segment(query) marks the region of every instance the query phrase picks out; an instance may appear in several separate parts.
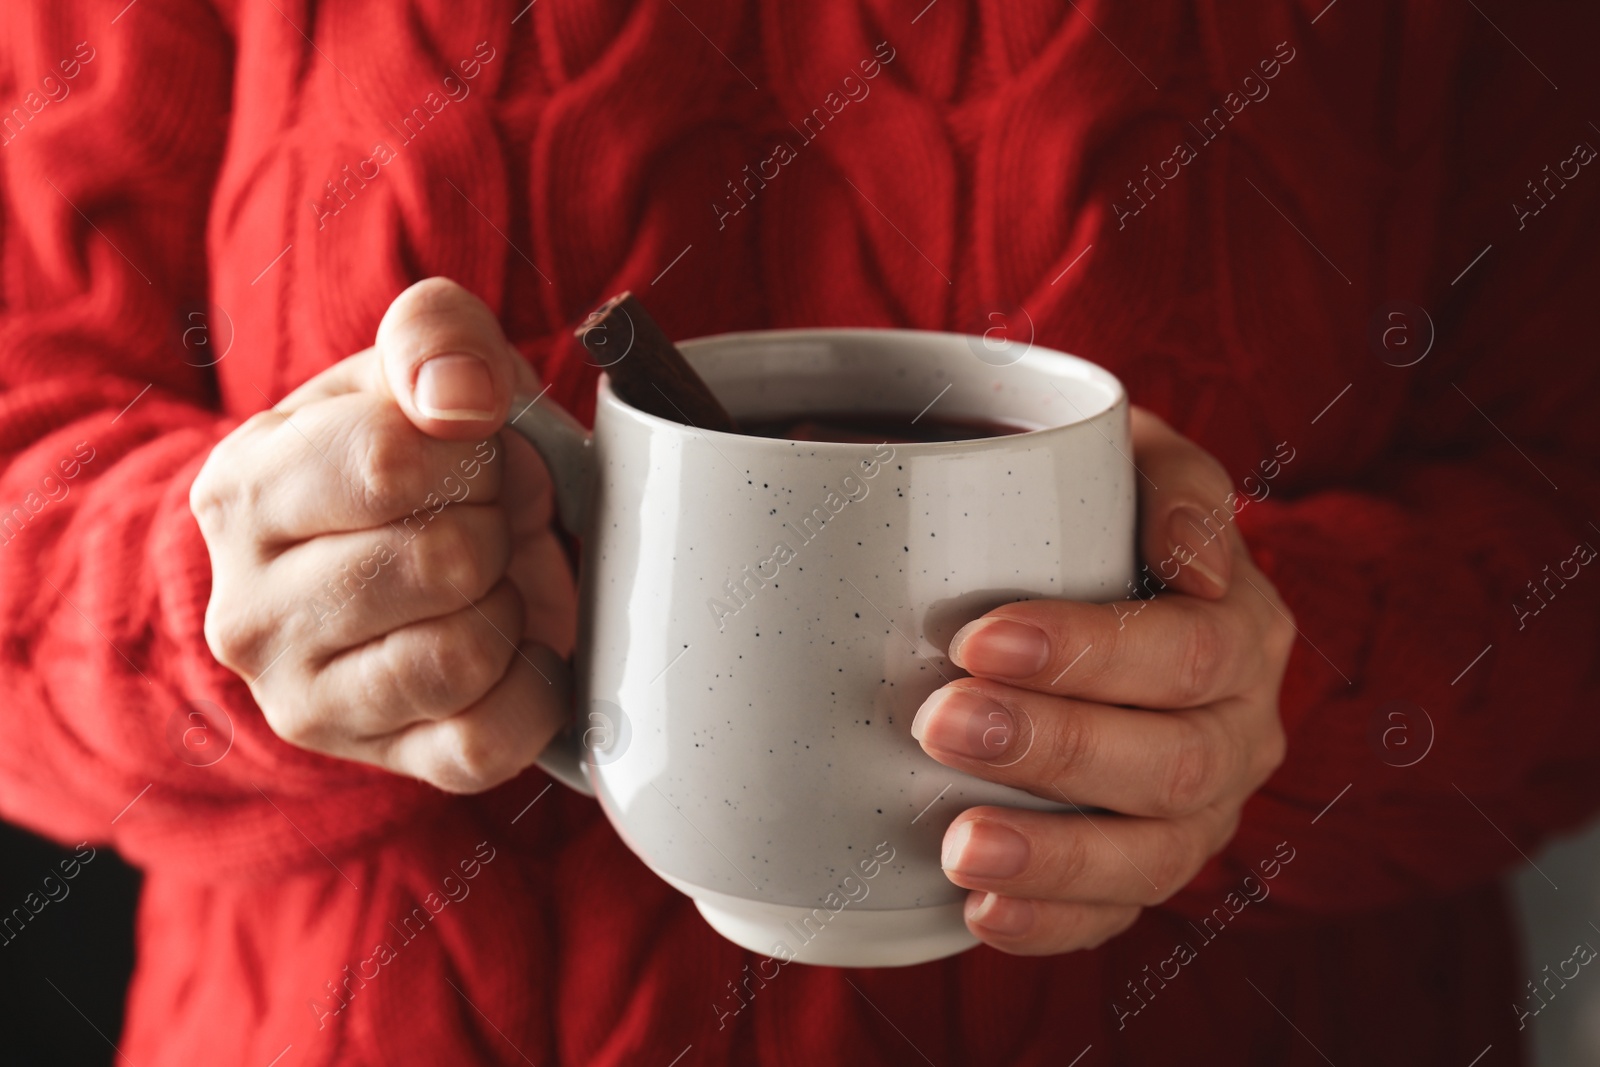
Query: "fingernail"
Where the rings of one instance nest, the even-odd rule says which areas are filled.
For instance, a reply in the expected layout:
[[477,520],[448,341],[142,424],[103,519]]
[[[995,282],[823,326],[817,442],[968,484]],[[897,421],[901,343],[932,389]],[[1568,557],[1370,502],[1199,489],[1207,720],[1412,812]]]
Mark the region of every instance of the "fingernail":
[[478,357],[466,354],[448,354],[433,357],[423,363],[417,374],[414,396],[417,407],[423,414],[433,418],[455,421],[480,421],[493,419],[497,405],[495,385],[487,363]]
[[1030,901],[1006,897],[990,892],[978,897],[970,896],[964,911],[966,920],[991,932],[1006,936],[1019,936],[1027,933],[1034,923],[1033,906]]
[[1175,509],[1169,521],[1168,537],[1170,550],[1181,565],[1194,570],[1220,594],[1226,591],[1231,567],[1223,530],[1208,526],[1216,520],[1195,507],[1186,506]]
[[1030,851],[1028,842],[1021,834],[1001,824],[985,819],[969,819],[948,833],[944,842],[941,865],[944,870],[985,879],[1009,878],[1021,873],[1028,861]]
[[1050,657],[1050,644],[1047,635],[1037,627],[1008,619],[988,617],[975,620],[962,627],[952,640],[948,656],[961,668],[973,674],[1011,678],[1029,677],[1043,670]]
[[1015,722],[1009,711],[973,690],[962,687],[946,687],[935,691],[918,710],[911,727],[912,736],[926,747],[976,759],[995,759],[1004,753],[1015,734]]

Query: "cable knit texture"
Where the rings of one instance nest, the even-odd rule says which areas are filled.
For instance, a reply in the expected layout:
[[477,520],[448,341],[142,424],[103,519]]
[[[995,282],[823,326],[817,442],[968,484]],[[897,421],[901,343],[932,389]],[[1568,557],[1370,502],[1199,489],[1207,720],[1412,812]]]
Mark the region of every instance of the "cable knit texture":
[[[1595,809],[1597,589],[1565,589],[1519,629],[1513,605],[1581,540],[1592,543],[1599,438],[1591,324],[1600,179],[1584,172],[1520,229],[1510,203],[1595,131],[1567,107],[1593,97],[1593,15],[1492,5],[1533,66],[1468,5],[1059,1],[505,0],[115,0],[6,5],[0,16],[0,521],[1,814],[65,841],[109,842],[147,872],[124,1054],[137,1064],[631,1064],[699,1064],[1018,1064],[1196,1062],[1466,1063],[1492,1042],[1496,1064],[1516,1056],[1514,944],[1494,879],[1541,839]],[[1286,444],[1295,457],[1238,520],[1303,631],[1283,690],[1290,759],[1248,807],[1236,841],[1188,889],[1101,950],[1044,960],[982,949],[917,969],[853,972],[791,966],[739,1006],[729,989],[757,959],[722,940],[627,851],[590,801],[555,787],[536,770],[481,798],[448,798],[416,783],[292,749],[270,733],[244,684],[210,658],[201,632],[211,576],[186,491],[206,453],[236,424],[371,340],[386,305],[409,282],[451,276],[486,299],[562,401],[589,418],[594,378],[568,331],[605,294],[633,287],[677,338],[760,326],[873,325],[981,331],[998,320],[1098,361],[1241,480]],[[1387,366],[1369,340],[1375,314],[1396,298],[1427,308],[1438,338],[1416,366]],[[166,731],[189,700],[225,708],[236,735],[225,759],[203,768],[176,759]],[[1428,710],[1434,745],[1416,766],[1390,767],[1373,741],[1373,712],[1398,698]],[[1213,942],[1195,926],[1283,843],[1295,857]],[[469,890],[408,938],[402,924],[464,862],[479,864]],[[1148,978],[1181,941],[1200,950],[1170,981]]]

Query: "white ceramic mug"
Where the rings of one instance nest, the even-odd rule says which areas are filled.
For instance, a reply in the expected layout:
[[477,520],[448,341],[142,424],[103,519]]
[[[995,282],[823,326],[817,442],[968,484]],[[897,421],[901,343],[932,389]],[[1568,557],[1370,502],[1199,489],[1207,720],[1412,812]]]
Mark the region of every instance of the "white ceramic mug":
[[961,917],[965,895],[939,868],[941,836],[957,813],[979,803],[1057,810],[1064,806],[950,770],[925,755],[908,731],[919,704],[943,682],[963,675],[944,655],[950,638],[963,623],[1001,604],[1031,597],[1107,602],[1122,597],[1135,570],[1135,501],[1126,393],[1113,375],[1079,358],[1036,347],[916,330],[827,329],[740,333],[682,343],[681,350],[737,420],[843,413],[917,412],[1038,427],[1026,433],[951,442],[864,444],[790,441],[700,430],[629,407],[601,379],[593,434],[549,401],[518,401],[512,426],[538,447],[554,477],[561,521],[583,540],[575,730],[540,759],[545,770],[597,799],[627,845],[659,876],[692,897],[709,924],[738,945],[774,958],[840,966],[892,966],[934,960],[975,944]]

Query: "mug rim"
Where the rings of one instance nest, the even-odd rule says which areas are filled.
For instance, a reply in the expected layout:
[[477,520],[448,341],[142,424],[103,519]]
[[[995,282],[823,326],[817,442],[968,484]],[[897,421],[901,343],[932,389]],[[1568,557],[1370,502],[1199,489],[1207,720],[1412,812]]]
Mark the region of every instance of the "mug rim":
[[[934,452],[1025,440],[1036,440],[1042,435],[1064,432],[1116,416],[1130,404],[1126,389],[1116,374],[1088,359],[1030,341],[1022,359],[1037,353],[1047,359],[1065,361],[1091,380],[1109,388],[1111,399],[1103,409],[1074,421],[988,437],[975,437],[952,440],[896,442],[894,447]],[[828,340],[856,337],[957,340],[967,341],[977,336],[949,331],[901,328],[855,327],[805,327],[764,330],[732,331],[688,339],[675,344],[687,354],[697,349],[755,339],[795,339]],[[629,404],[612,390],[609,374],[602,367],[597,386],[597,404],[609,406],[654,429],[742,443],[744,447],[769,446],[783,448],[796,445],[831,451],[860,450],[860,442],[806,441],[707,429],[658,416]]]

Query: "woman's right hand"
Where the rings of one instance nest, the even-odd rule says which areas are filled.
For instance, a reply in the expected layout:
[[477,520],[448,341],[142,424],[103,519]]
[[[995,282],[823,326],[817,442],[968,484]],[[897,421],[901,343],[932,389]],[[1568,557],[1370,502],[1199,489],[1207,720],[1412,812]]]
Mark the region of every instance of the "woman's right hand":
[[240,426],[214,448],[192,485],[190,503],[209,550],[214,581],[204,629],[213,655],[246,680],[269,725],[284,740],[309,750],[373,764],[462,794],[503,783],[530,765],[567,720],[566,654],[574,639],[576,596],[568,564],[551,524],[554,496],[543,463],[517,434],[500,434],[514,392],[538,393],[534,372],[506,340],[490,308],[455,283],[435,278],[416,284],[396,298],[381,322],[374,347],[345,359]]

